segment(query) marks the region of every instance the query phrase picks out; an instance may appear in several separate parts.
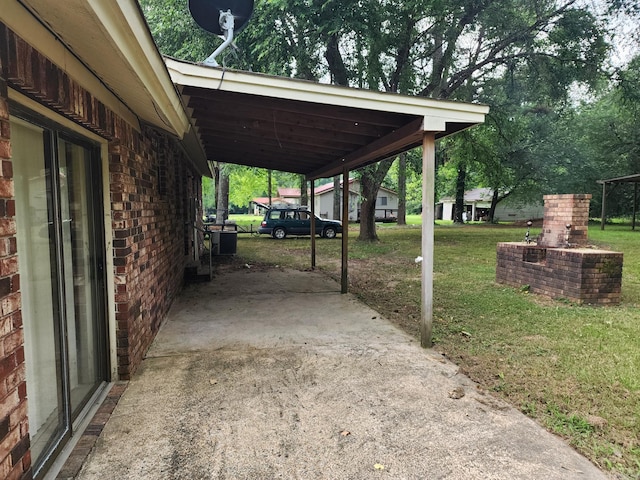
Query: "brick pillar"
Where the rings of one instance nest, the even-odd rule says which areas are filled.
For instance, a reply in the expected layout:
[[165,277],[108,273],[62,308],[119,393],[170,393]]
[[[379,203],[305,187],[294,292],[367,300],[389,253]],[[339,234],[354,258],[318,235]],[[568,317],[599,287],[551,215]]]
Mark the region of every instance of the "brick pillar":
[[0,75],[0,306],[0,479],[31,478],[31,468],[27,414],[24,341],[21,312],[20,282],[18,268],[15,215],[15,205],[11,151],[7,87],[5,80]]
[[[586,246],[589,214],[589,205],[592,194],[566,194],[562,195],[544,195],[544,216],[542,232],[537,241],[538,246],[553,248],[566,246],[567,241],[572,246]],[[567,225],[571,226],[567,230]]]

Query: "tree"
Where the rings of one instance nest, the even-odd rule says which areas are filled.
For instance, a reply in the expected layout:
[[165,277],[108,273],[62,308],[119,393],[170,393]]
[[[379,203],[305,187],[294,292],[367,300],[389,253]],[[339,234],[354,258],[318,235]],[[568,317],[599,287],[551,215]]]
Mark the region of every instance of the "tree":
[[234,186],[229,192],[229,203],[238,207],[247,207],[254,197],[267,195],[268,186],[267,171],[263,169],[251,167],[247,167],[227,164],[226,166],[229,176],[229,184]]
[[[226,64],[252,70],[316,80],[326,77],[335,83],[391,92],[425,95],[436,98],[474,101],[482,98],[485,84],[512,71],[529,80],[525,87],[533,92],[545,90],[550,96],[560,97],[574,81],[594,86],[607,52],[607,45],[604,39],[604,23],[599,23],[593,13],[576,0],[514,0],[506,2],[483,0],[362,0],[358,2],[331,0],[258,0],[252,21],[237,41],[241,51],[228,59]],[[373,218],[361,223],[360,239],[375,239],[374,208],[370,208],[374,192],[370,190],[364,202]],[[388,170],[390,162],[381,162],[364,170],[365,183],[373,188]],[[146,5],[157,1],[166,11],[173,0],[143,0]],[[632,2],[623,0],[625,7],[631,8]]]
[[397,224],[400,225],[406,225],[406,190],[407,182],[406,178],[407,172],[407,153],[405,152],[398,156],[398,176],[397,185],[398,201]]
[[[337,175],[333,177],[333,219],[340,220],[342,219],[341,204],[341,175]],[[344,188],[349,189],[348,180],[345,180],[346,186],[345,184]]]
[[229,173],[226,168],[226,164],[221,164],[219,171],[219,185],[217,190],[216,217],[216,223],[223,224],[228,219],[229,213]]

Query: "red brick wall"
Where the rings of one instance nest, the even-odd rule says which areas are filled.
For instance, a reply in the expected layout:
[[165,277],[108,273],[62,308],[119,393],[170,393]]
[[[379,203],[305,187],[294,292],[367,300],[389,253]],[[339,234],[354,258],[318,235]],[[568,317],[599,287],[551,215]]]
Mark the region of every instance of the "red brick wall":
[[546,295],[555,298],[562,298],[580,304],[611,305],[620,303],[623,257],[623,253],[586,249],[548,248],[524,245],[519,243],[498,243],[497,258],[496,281],[517,287],[528,286],[530,292]]
[[64,72],[0,23],[0,478],[29,478],[30,464],[22,322],[20,306],[20,285],[17,267],[19,254],[16,250],[10,135],[8,119],[7,86],[14,88],[106,139],[108,143],[111,205],[113,236],[114,260],[118,372],[121,379],[129,379],[140,363],[176,295],[182,289],[185,254],[193,249],[191,241],[184,239],[190,198],[201,198],[199,175],[193,170],[176,142],[165,134],[146,127],[139,132],[85,90]]
[[[189,199],[200,195],[200,189],[192,189],[194,175],[187,167],[181,152],[173,142],[149,129],[139,136],[136,149],[113,142],[110,147],[109,163],[114,235],[114,262],[116,277],[116,306],[118,361],[120,378],[127,379],[135,372],[175,297],[182,285],[185,257],[184,238],[188,212]],[[156,153],[158,149],[162,151],[161,159]]]
[[[537,245],[547,247],[564,247],[568,243],[572,246],[587,246],[587,240],[589,209],[591,194],[564,194],[560,195],[544,195],[544,217],[542,231],[538,239]],[[566,229],[568,224],[570,228]]]
[[9,119],[6,82],[0,75],[0,478],[29,478],[31,465],[29,449],[25,371],[24,339],[20,306],[20,281],[18,271],[18,258],[16,248],[15,201],[13,197],[13,189]]

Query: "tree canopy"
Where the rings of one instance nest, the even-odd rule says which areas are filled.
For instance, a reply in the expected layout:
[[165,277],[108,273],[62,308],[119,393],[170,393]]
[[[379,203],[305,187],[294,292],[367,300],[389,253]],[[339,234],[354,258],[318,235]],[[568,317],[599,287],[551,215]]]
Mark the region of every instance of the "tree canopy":
[[[383,91],[486,103],[492,107],[485,125],[445,141],[439,148],[439,161],[452,162],[456,185],[475,184],[492,187],[501,196],[533,196],[572,187],[584,192],[584,186],[605,169],[599,155],[609,158],[608,171],[637,170],[638,132],[633,126],[638,117],[638,59],[617,72],[610,64],[610,44],[617,39],[613,21],[622,15],[635,20],[640,13],[637,2],[629,0],[609,0],[591,4],[574,0],[360,0],[354,3],[335,0],[256,0],[254,15],[246,29],[236,39],[237,49],[227,49],[220,60],[224,66]],[[205,59],[220,42],[192,23],[184,0],[140,0],[158,46],[164,54],[196,61]],[[362,173],[364,217],[375,215],[375,198],[380,184],[385,180],[393,159],[363,169]],[[375,239],[375,223],[362,221],[360,239]],[[238,179],[235,188],[242,192],[251,181]]]

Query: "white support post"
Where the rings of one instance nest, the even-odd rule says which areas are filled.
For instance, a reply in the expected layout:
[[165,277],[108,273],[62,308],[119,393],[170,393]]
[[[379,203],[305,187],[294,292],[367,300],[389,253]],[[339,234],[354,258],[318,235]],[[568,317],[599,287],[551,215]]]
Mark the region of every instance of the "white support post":
[[342,183],[342,247],[341,262],[342,266],[341,285],[341,293],[344,294],[348,293],[348,237],[349,215],[349,170],[344,167],[342,174],[343,178]]
[[435,192],[435,134],[431,132],[423,132],[422,177],[422,241],[421,246],[422,254],[422,275],[421,279],[422,291],[421,297],[422,303],[420,333],[421,346],[426,349],[432,346],[433,297],[433,265],[435,208],[434,202]]
[[[311,186],[310,191],[311,215],[310,221],[311,243],[311,269],[315,271],[316,265],[316,236],[315,232],[316,228],[315,205],[315,180],[311,180],[310,183]],[[305,181],[305,189],[307,184]]]

